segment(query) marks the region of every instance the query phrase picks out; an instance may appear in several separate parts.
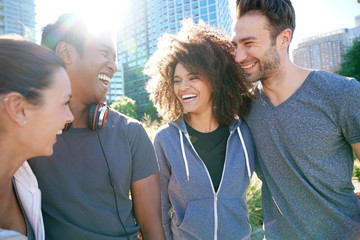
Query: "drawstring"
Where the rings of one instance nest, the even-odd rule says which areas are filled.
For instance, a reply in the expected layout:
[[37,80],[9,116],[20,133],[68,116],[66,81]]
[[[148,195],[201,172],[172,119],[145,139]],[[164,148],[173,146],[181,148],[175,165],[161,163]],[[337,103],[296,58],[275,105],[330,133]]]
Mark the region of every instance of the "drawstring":
[[189,180],[189,173],[188,164],[185,152],[183,140],[183,136],[181,130],[179,130],[180,140],[182,153],[185,166],[187,178],[188,182]]
[[247,172],[248,172],[249,182],[251,178],[251,173],[250,168],[248,155],[245,143],[239,127],[237,129],[238,134],[242,144],[242,148],[243,147],[246,160]]
[[[250,168],[249,159],[246,147],[241,131],[239,127],[238,126],[237,131],[238,135],[241,141],[242,146],[244,151],[246,161],[246,165],[249,179],[250,182],[251,178],[251,172]],[[185,152],[183,140],[183,135],[181,131],[182,130],[179,130],[180,140],[181,145],[181,149],[185,166],[187,178],[188,182],[189,180],[189,171],[187,158]]]

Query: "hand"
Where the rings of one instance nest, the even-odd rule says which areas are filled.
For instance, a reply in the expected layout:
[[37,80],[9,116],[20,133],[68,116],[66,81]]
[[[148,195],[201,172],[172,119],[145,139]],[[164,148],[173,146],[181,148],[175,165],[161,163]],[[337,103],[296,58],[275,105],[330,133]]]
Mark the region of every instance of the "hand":
[[358,197],[360,200],[360,192],[355,192],[355,193]]

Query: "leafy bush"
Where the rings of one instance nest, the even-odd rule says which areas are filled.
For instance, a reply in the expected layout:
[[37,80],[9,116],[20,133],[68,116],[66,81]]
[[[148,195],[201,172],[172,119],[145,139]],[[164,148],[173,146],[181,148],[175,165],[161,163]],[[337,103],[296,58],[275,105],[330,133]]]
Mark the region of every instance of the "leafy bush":
[[124,98],[118,99],[113,103],[109,107],[117,111],[133,118],[138,119],[138,115],[136,109],[136,101],[132,99],[125,96]]
[[353,176],[358,178],[359,183],[360,181],[360,167],[355,165],[354,164],[354,169]]
[[249,186],[247,190],[246,198],[247,202],[247,205],[249,209],[249,217],[252,230],[253,233],[261,231],[263,223],[262,201],[261,194],[261,182],[260,180],[255,173],[254,173]]

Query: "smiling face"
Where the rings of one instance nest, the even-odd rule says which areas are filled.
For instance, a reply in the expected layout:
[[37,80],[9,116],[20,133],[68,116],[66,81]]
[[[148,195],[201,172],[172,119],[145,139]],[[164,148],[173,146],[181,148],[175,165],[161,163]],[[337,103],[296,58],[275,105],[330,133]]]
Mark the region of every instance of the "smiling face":
[[212,106],[211,95],[213,88],[209,77],[203,72],[198,71],[196,72],[192,70],[189,71],[182,63],[178,63],[175,69],[174,76],[174,90],[175,94],[181,103],[184,109],[184,112],[188,113],[191,118],[193,115],[207,113],[209,112],[212,113]]
[[114,74],[117,70],[115,62],[116,56],[114,46],[112,41],[110,35],[106,33],[102,33],[97,36],[92,38],[84,43],[84,50],[82,56],[73,48],[71,59],[71,63],[68,67],[68,71],[72,84],[73,94],[75,98],[88,105],[94,103],[106,101],[106,94],[108,90],[108,87]]
[[27,132],[25,141],[29,144],[29,148],[34,152],[34,156],[50,156],[53,152],[53,146],[56,141],[56,135],[60,130],[64,128],[65,123],[69,123],[73,120],[73,116],[69,108],[69,103],[71,96],[71,87],[69,78],[64,68],[57,68],[51,78],[52,85],[42,91],[42,103],[39,105],[33,105],[27,109],[29,116],[27,122],[24,126]]
[[280,63],[280,56],[275,44],[272,43],[270,36],[270,31],[268,27],[268,21],[265,16],[258,14],[247,14],[237,20],[235,27],[235,35],[233,39],[233,42],[235,46],[235,58],[238,63],[240,63],[244,71],[245,79],[250,82],[255,82],[259,80],[263,81],[268,79],[275,75],[279,71]]

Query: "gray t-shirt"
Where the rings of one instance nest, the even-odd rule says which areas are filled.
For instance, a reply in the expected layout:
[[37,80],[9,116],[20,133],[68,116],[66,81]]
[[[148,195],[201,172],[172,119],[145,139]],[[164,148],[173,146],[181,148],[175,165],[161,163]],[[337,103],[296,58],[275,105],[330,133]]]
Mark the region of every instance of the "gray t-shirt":
[[261,90],[256,101],[252,105],[252,109],[247,121],[253,135],[258,154],[261,171],[257,171],[263,182],[262,192],[264,221],[267,239],[358,239],[360,235],[360,201],[354,193],[354,188],[351,181],[353,169],[353,157],[351,144],[360,142],[360,82],[322,71],[312,71],[300,88],[290,97],[280,105],[274,106]]
[[[71,128],[56,138],[57,142],[54,146],[54,154],[50,157],[41,157],[28,160],[38,180],[42,195],[42,206],[46,235],[46,239],[107,239],[128,239],[117,217],[114,194],[110,182],[106,162],[96,133],[87,128]],[[158,173],[158,166],[152,144],[141,124],[137,121],[114,111],[110,110],[104,128],[98,131],[100,139],[114,179],[120,216],[130,239],[137,239],[136,237],[139,227],[135,220],[132,210],[133,206],[129,194],[130,183],[145,178],[154,173]]]

